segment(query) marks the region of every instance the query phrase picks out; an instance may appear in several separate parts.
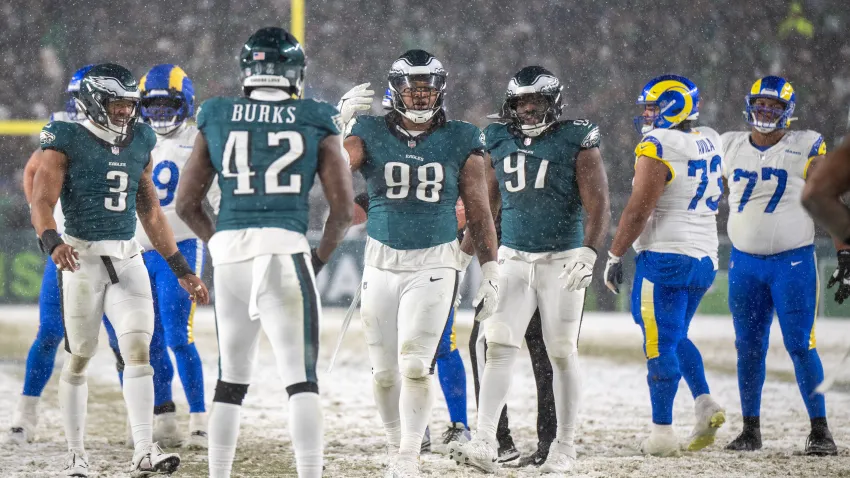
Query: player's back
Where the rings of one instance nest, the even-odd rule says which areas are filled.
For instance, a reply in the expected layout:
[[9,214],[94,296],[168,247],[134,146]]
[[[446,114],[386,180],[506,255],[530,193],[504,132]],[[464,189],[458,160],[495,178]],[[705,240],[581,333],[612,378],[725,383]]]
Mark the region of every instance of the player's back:
[[280,101],[262,101],[250,98],[212,98],[204,103],[198,115],[198,128],[203,132],[209,148],[211,161],[218,174],[218,181],[222,194],[216,231],[252,228],[281,228],[304,235],[307,231],[309,210],[308,198],[318,166],[319,143],[327,136],[340,133],[333,120],[337,114],[336,109],[328,104],[308,99],[288,99]]
[[763,151],[751,144],[749,132],[727,132],[722,137],[724,152],[724,171],[729,189],[730,215],[727,228],[729,237],[736,249],[752,254],[770,255],[810,245],[814,242],[814,223],[800,202],[808,167],[814,157],[825,153],[826,146],[821,135],[813,131],[788,131],[777,144]]
[[722,143],[719,135],[712,128],[700,127],[686,132],[672,129],[656,129],[647,134],[635,149],[636,157],[647,156],[664,162],[669,170],[667,183],[647,224],[634,246],[638,252],[647,250],[657,252],[683,254],[695,258],[710,257],[716,268],[718,243],[716,221],[717,208],[723,192],[722,179]]

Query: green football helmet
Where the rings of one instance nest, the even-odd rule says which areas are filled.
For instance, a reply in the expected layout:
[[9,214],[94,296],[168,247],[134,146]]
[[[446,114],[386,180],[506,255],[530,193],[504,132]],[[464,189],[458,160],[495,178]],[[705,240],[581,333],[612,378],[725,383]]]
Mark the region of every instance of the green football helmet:
[[286,30],[276,27],[268,27],[259,30],[252,35],[244,45],[240,54],[240,64],[243,93],[247,96],[253,88],[265,87],[283,89],[294,97],[300,98],[303,92],[306,63],[306,55],[300,43]]
[[[97,126],[117,136],[115,143],[121,143],[128,137],[139,114],[140,93],[137,82],[133,74],[127,69],[119,65],[111,63],[94,65],[85,75],[80,83],[80,88],[75,100],[88,119]],[[128,101],[133,105],[129,113],[118,117],[110,117],[109,110],[109,104],[115,101]]]
[[[551,71],[539,66],[528,66],[523,68],[512,77],[507,88],[505,99],[498,117],[511,123],[514,128],[522,134],[529,137],[535,137],[541,134],[559,119],[563,108],[561,94],[563,88],[558,78]],[[517,104],[519,99],[527,95],[534,95],[542,98],[546,104],[545,110],[541,112],[539,122],[532,124],[528,124],[521,119],[517,111]]]

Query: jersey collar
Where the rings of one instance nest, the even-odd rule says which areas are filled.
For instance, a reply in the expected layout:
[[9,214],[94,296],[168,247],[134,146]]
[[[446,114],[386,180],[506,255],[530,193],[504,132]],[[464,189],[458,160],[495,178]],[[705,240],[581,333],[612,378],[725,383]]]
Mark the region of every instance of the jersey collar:
[[411,135],[403,126],[402,117],[398,112],[393,111],[385,115],[385,120],[390,133],[398,139],[407,143],[409,147],[413,148],[422,142],[436,130],[446,124],[445,112],[441,109],[434,117],[428,129],[415,136]]

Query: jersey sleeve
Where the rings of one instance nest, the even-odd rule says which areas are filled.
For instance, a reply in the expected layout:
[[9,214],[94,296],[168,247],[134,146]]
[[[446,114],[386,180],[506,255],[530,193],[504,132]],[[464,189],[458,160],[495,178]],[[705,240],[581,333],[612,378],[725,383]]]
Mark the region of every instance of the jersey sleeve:
[[40,146],[41,150],[53,149],[68,156],[68,149],[72,136],[67,124],[62,122],[51,122],[44,126],[39,137]]
[[199,108],[196,117],[196,121],[198,130],[203,132],[205,128],[209,125],[217,109],[217,107],[221,102],[221,98],[211,98],[203,103]]
[[345,125],[342,124],[339,112],[334,106],[324,102],[312,101],[313,107],[311,116],[311,123],[328,136],[341,134]]
[[668,184],[674,180],[675,176],[675,171],[671,164],[664,157],[664,150],[661,140],[651,133],[648,133],[635,148],[635,166],[637,163],[637,159],[644,156],[657,160],[665,164],[668,169],[667,182]]
[[598,148],[600,145],[600,133],[598,125],[591,123],[586,120],[580,120],[573,122],[578,128],[579,137],[581,138],[579,143],[580,151],[589,149]]
[[138,131],[145,145],[145,149],[149,155],[156,145],[157,141],[156,135],[152,128],[147,124],[143,123],[139,123],[139,129]]
[[725,177],[729,177],[728,163],[727,158],[727,150],[729,146],[733,140],[735,132],[727,132],[720,135],[720,143],[721,141],[720,149],[723,158],[722,165],[722,175]]
[[469,124],[470,146],[470,150],[469,154],[478,154],[483,156],[486,149],[486,138],[484,133],[475,125]]
[[803,174],[803,178],[806,179],[807,177],[808,170],[814,159],[819,156],[827,154],[827,146],[823,136],[817,133],[812,132],[816,137],[812,144],[811,148],[808,154],[807,160],[804,169]]

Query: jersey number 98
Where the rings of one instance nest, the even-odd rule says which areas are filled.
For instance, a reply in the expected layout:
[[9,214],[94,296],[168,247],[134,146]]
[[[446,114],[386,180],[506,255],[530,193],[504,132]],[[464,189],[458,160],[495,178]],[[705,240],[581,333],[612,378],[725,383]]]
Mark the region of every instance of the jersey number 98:
[[[415,195],[417,199],[427,202],[439,202],[445,174],[442,164],[434,162],[423,165],[415,169],[418,181]],[[398,162],[388,162],[385,166],[385,179],[387,187],[386,198],[391,199],[403,199],[408,196],[412,182],[411,165]]]

